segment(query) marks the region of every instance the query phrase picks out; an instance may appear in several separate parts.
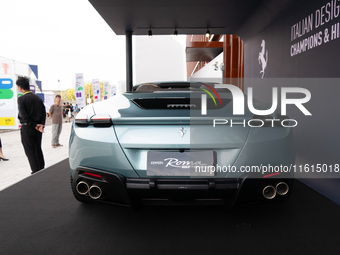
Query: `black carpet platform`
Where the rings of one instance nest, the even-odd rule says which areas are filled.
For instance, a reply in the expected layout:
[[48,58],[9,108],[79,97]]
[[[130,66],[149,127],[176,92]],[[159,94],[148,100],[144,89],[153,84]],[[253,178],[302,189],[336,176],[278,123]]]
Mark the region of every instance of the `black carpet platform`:
[[138,210],[106,204],[83,205],[75,200],[70,189],[68,164],[66,160],[13,186],[0,192],[0,255],[31,254],[164,254],[262,254],[340,254],[340,207],[299,182],[296,182],[295,191],[289,201],[281,204],[261,204],[238,207],[228,211],[219,207],[144,207]]

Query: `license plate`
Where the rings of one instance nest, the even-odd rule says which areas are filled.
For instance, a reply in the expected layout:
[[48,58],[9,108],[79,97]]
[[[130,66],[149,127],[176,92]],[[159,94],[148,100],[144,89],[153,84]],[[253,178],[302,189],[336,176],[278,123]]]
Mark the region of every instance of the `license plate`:
[[212,171],[210,171],[214,165],[214,151],[201,151],[179,152],[155,151],[148,151],[147,158],[147,175],[150,176],[213,176],[216,174]]

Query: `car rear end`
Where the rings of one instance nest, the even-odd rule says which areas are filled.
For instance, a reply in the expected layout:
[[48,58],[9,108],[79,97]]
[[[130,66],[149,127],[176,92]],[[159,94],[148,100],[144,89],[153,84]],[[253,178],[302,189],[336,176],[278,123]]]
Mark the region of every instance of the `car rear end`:
[[[292,145],[292,137],[291,130],[286,128],[267,128],[256,129],[241,125],[212,125],[215,118],[239,119],[232,115],[232,95],[227,93],[221,93],[221,105],[217,108],[212,100],[208,101],[209,116],[201,116],[201,92],[184,90],[159,90],[140,93],[127,93],[116,96],[106,101],[88,106],[78,115],[73,125],[70,141],[70,160],[72,188],[76,198],[81,201],[104,201],[127,205],[138,204],[234,204],[239,199],[254,200],[263,198],[263,189],[268,186],[275,186],[275,195],[277,195],[276,185],[285,181],[286,177],[264,180],[262,173],[239,172],[241,166],[267,164],[290,164],[294,157],[290,149]],[[253,116],[248,112],[243,118],[249,119]],[[253,188],[249,189],[244,188],[246,182]]]

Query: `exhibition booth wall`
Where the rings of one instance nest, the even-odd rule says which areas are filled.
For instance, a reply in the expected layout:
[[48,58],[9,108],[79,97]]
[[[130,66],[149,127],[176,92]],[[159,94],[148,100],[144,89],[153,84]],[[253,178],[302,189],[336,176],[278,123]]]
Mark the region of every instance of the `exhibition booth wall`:
[[[338,110],[340,106],[339,99],[340,90],[339,81],[339,72],[340,60],[339,56],[340,38],[339,28],[340,16],[340,1],[294,1],[288,8],[273,19],[265,29],[248,38],[244,38],[245,56],[245,88],[253,86],[255,96],[259,99],[271,103],[272,93],[272,87],[278,87],[279,92],[281,87],[300,87],[309,90],[312,98],[304,105],[312,115],[307,117],[296,107],[292,106],[287,109],[287,114],[298,121],[298,125],[294,129],[295,134],[297,163],[310,164],[334,164],[338,162],[338,147],[340,140],[338,129],[340,122]],[[298,98],[302,95],[294,95]]]

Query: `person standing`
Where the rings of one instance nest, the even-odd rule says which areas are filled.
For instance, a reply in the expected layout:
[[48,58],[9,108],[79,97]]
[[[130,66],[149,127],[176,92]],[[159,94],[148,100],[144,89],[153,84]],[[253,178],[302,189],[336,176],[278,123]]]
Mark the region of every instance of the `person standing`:
[[52,120],[52,147],[55,148],[59,146],[63,146],[59,143],[59,138],[62,128],[62,106],[60,105],[61,97],[60,95],[56,95],[56,98],[55,96],[56,103],[51,106],[50,108],[49,115]]
[[2,147],[1,138],[0,139],[0,162],[1,160],[3,161],[7,161],[10,159],[7,159],[4,155],[2,151]]
[[81,109],[80,108],[76,103],[75,115],[79,113]]
[[63,112],[63,118],[66,118],[66,106],[64,101],[62,110]]
[[71,118],[75,117],[74,116],[74,108],[71,102],[70,104]]
[[46,112],[45,107],[40,97],[34,94],[30,90],[29,79],[26,77],[19,77],[16,82],[18,89],[23,95],[18,98],[18,105],[19,111],[18,118],[22,126],[21,129],[21,141],[23,145],[25,153],[28,159],[32,173],[32,174],[41,170],[45,167],[44,156],[41,148],[42,136],[43,131],[44,133],[44,128],[46,117]]
[[76,104],[74,107],[74,112],[73,116],[75,117],[77,114],[78,109],[78,105]]
[[66,122],[70,122],[71,115],[70,106],[68,102],[66,102],[65,110],[65,114],[68,120],[69,121],[64,121]]

